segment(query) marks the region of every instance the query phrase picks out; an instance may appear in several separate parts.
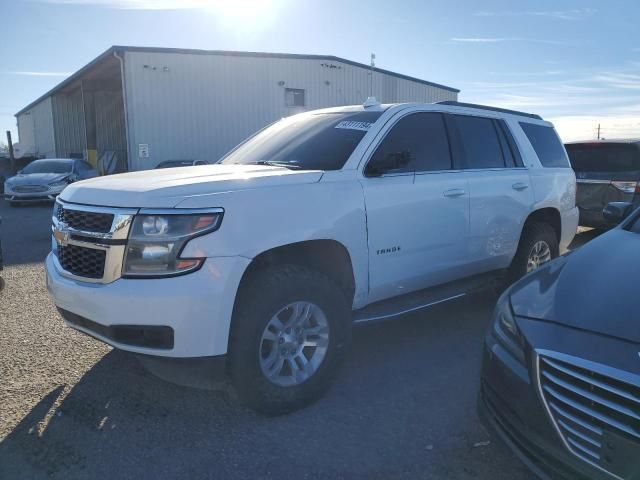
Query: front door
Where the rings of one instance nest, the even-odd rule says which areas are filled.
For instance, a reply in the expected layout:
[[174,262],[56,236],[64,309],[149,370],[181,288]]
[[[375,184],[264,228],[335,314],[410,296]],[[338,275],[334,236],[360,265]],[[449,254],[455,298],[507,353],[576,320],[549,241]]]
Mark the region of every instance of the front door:
[[[464,276],[469,223],[469,195],[467,181],[462,171],[454,170],[443,115],[435,112],[415,112],[404,116],[395,122],[378,146],[365,169],[362,181],[367,215],[369,258],[370,302],[376,301],[449,281]],[[408,160],[402,165],[382,172],[369,167],[386,158],[402,158]],[[392,165],[393,161],[382,161],[383,165]]]

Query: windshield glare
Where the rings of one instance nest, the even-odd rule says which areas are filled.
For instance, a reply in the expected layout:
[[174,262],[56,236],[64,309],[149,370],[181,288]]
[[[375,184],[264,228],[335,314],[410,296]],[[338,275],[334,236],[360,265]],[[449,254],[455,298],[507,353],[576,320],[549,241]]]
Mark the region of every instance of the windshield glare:
[[281,120],[248,140],[219,162],[223,164],[270,164],[281,165],[296,169],[313,170],[340,170],[360,141],[383,112],[376,112],[349,112],[305,114]]
[[37,160],[27,165],[22,171],[23,174],[46,173],[54,173],[58,174],[63,173],[71,173],[72,169],[72,162],[64,160]]

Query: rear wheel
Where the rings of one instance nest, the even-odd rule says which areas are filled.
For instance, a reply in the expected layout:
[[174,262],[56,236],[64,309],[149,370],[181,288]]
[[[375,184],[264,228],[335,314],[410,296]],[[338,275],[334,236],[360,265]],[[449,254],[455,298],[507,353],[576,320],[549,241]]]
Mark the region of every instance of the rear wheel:
[[343,292],[333,281],[321,273],[300,266],[286,265],[267,268],[253,273],[242,287],[234,314],[229,351],[231,378],[241,400],[255,410],[271,415],[286,413],[303,407],[318,399],[329,387],[336,376],[349,345],[351,336],[350,308]]
[[515,281],[549,261],[555,258],[559,255],[559,245],[557,236],[555,231],[549,224],[541,222],[530,222],[525,225],[520,241],[517,252],[512,262],[510,269],[510,280]]

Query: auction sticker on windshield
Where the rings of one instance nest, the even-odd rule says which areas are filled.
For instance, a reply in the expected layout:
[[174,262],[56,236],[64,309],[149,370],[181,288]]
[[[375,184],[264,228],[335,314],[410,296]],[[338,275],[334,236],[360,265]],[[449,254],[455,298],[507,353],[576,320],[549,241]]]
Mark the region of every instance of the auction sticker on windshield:
[[372,124],[368,122],[350,121],[341,121],[334,127],[337,129],[349,129],[354,130],[367,131],[371,128]]

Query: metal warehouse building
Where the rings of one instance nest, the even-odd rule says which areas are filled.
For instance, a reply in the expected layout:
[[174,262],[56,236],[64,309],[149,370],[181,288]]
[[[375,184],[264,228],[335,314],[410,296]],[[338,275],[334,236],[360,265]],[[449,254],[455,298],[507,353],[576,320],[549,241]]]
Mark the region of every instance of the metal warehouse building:
[[81,156],[108,172],[152,168],[165,159],[201,159],[215,161],[246,137],[274,120],[303,111],[326,107],[362,103],[371,92],[383,103],[415,101],[426,102],[456,100],[459,90],[332,56],[193,50],[114,46],[16,114],[21,151],[35,156],[58,157]]

